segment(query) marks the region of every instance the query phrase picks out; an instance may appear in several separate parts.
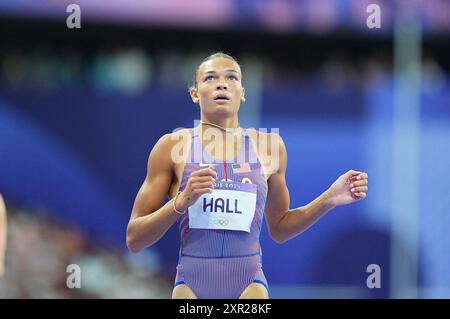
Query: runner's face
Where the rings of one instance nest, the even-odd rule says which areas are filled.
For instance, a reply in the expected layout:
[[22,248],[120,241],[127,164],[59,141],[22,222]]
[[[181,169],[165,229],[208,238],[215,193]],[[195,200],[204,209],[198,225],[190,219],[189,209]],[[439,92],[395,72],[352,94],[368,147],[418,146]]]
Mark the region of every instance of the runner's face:
[[199,102],[202,112],[209,114],[216,113],[226,115],[232,115],[237,113],[239,109],[241,101],[244,97],[244,89],[241,82],[241,71],[239,66],[236,62],[226,58],[215,58],[201,64],[198,70],[196,79],[197,83],[197,88],[191,91],[191,96],[194,102]]

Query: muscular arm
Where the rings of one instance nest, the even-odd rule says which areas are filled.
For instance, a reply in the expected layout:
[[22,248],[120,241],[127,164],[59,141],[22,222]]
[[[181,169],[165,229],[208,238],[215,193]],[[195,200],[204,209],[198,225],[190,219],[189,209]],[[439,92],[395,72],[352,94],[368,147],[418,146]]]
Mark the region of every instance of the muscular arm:
[[288,188],[287,188],[285,176],[287,164],[287,156],[285,146],[281,138],[277,135],[272,135],[272,138],[278,138],[279,148],[279,164],[278,169],[268,178],[268,192],[265,211],[268,228],[271,237],[278,243],[282,243],[296,236],[308,228],[335,206],[328,199],[328,191],[326,191],[314,200],[308,204],[294,209],[289,209],[290,201]]
[[144,248],[152,245],[158,241],[167,231],[180,215],[174,211],[171,200],[163,206],[161,205],[169,191],[173,176],[173,162],[171,158],[172,141],[170,135],[166,134],[156,144],[149,155],[147,171],[147,175],[136,197],[127,229],[127,246],[133,252],[138,252]]
[[7,229],[6,210],[4,202],[2,197],[0,193],[0,279],[3,275],[4,271],[4,260],[6,249]]
[[[127,230],[127,246],[133,252],[137,252],[144,248],[157,242],[167,231],[180,216],[173,208],[173,201],[170,201],[161,207],[165,196],[169,192],[175,172],[174,165],[174,161],[186,160],[186,156],[188,152],[177,152],[183,149],[186,151],[187,147],[179,147],[184,145],[183,140],[187,138],[189,134],[183,133],[173,133],[162,137],[154,147],[149,157],[148,164],[147,176],[136,197],[131,216]],[[184,189],[180,194],[176,203],[178,212],[184,212],[197,201],[199,197],[206,193],[212,193],[214,186],[214,180],[218,177],[213,167],[207,167],[192,172],[188,178]],[[172,154],[181,158],[172,159]]]

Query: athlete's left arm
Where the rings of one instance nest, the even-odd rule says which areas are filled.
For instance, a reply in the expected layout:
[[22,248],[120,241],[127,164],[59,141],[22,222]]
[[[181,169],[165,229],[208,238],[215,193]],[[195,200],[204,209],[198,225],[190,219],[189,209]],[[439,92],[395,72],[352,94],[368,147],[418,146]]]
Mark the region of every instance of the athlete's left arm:
[[[278,159],[278,163],[268,180],[268,191],[265,210],[267,223],[270,236],[278,243],[282,243],[296,236],[308,228],[328,212],[336,206],[349,204],[360,200],[366,197],[368,178],[367,174],[360,171],[350,170],[341,176],[323,193],[307,205],[293,209],[289,209],[290,199],[285,177],[287,165],[287,154],[285,145],[281,137],[276,134],[271,134],[271,138],[275,140],[279,146]],[[277,162],[276,158],[273,162]]]

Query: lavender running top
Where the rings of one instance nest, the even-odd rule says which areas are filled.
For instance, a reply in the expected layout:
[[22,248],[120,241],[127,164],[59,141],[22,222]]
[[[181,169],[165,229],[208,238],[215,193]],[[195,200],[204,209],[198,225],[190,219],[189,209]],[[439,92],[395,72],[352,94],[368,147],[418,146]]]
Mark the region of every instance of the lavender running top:
[[[215,258],[248,256],[252,255],[261,254],[259,238],[263,220],[263,216],[266,200],[267,184],[262,169],[261,165],[256,155],[249,137],[245,129],[243,131],[240,150],[238,156],[233,160],[224,161],[215,159],[204,151],[198,133],[198,126],[192,129],[192,130],[191,144],[187,162],[183,172],[179,190],[182,191],[186,188],[187,181],[191,173],[204,167],[200,166],[199,159],[203,163],[216,163],[215,167],[217,174],[217,179],[220,180],[227,178],[235,182],[242,182],[243,179],[250,180],[251,183],[257,185],[256,207],[254,216],[249,232],[229,230],[197,229],[191,229],[189,226],[189,215],[187,212],[178,219],[181,241],[180,256]],[[232,164],[244,164],[249,163],[250,170],[235,170]]]

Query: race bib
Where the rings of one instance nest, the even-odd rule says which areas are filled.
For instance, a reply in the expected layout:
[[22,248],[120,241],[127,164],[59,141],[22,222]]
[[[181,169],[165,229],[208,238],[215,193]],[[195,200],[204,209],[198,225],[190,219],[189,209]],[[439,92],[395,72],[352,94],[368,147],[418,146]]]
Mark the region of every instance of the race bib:
[[189,227],[195,229],[213,229],[232,230],[250,232],[250,228],[255,214],[257,193],[257,186],[253,184],[236,182],[230,181],[226,182],[222,181],[217,183],[215,188],[212,193],[203,194],[188,210],[189,218]]

